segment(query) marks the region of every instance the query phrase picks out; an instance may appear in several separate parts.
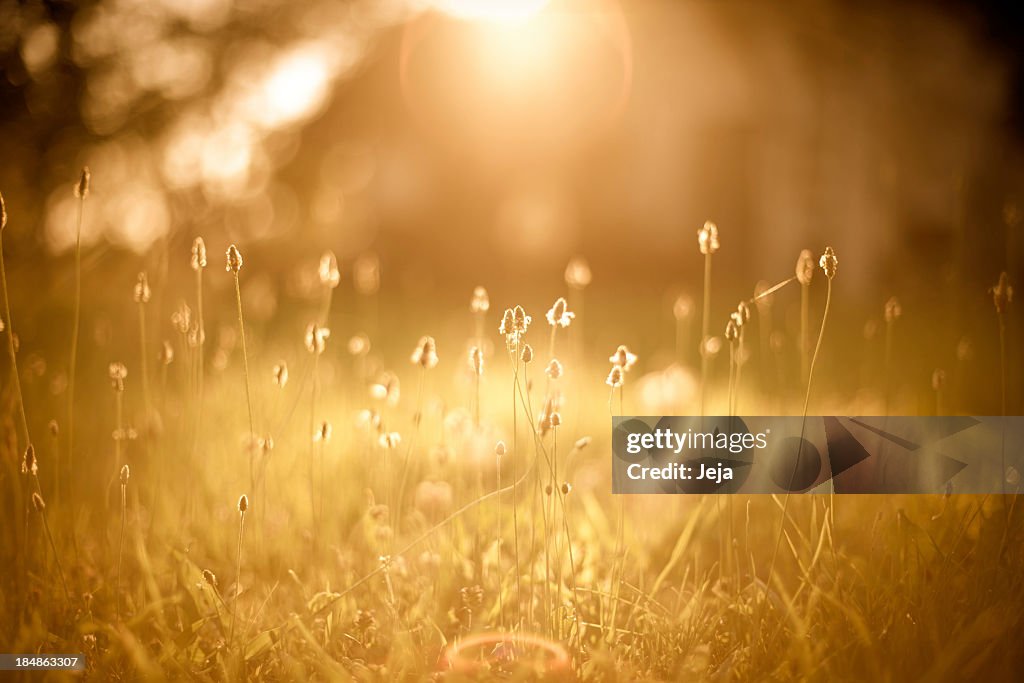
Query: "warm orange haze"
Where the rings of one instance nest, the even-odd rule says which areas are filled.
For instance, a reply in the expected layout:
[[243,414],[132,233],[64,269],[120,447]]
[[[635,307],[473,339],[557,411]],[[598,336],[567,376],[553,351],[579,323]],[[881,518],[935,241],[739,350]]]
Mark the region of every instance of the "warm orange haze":
[[[160,680],[1021,680],[1024,543],[1017,452],[991,453],[999,494],[962,495],[953,476],[942,495],[844,495],[829,486],[780,495],[612,495],[612,416],[793,416],[800,428],[812,416],[1014,416],[1022,413],[1021,309],[1014,295],[1024,273],[1024,106],[1019,11],[996,2],[762,4],[599,0],[210,0],[37,4],[0,0],[0,516],[0,651],[47,668],[79,656],[84,673],[22,671],[17,679]],[[729,467],[709,462],[692,473],[721,485]],[[637,453],[669,431],[635,436]],[[685,471],[635,466],[648,479]]]

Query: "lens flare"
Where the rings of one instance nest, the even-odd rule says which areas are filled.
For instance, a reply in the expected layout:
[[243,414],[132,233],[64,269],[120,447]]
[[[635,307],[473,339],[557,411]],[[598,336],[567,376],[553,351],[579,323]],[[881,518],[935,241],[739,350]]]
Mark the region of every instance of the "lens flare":
[[451,16],[462,20],[483,22],[499,24],[515,24],[525,22],[537,15],[549,4],[550,0],[433,0],[432,4],[434,8]]

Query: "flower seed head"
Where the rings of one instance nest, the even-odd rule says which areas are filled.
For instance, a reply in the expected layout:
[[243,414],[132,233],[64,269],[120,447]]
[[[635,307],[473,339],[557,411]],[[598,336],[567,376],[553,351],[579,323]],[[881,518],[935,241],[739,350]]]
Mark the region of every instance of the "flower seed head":
[[59,434],[59,425],[56,419],[51,419],[48,425],[48,429],[52,437],[57,437]]
[[837,272],[838,264],[838,260],[832,247],[828,246],[818,262],[825,274],[830,280],[834,278]]
[[565,481],[561,486],[561,491],[563,495],[567,495],[571,492],[573,488],[571,484]]
[[37,492],[33,492],[31,498],[33,507],[35,511],[40,513],[44,511],[46,506],[45,502],[41,495]]
[[725,330],[725,339],[731,343],[737,341],[739,337],[739,329],[736,322],[737,314],[733,313],[727,323]]
[[523,348],[521,354],[521,358],[522,362],[527,363],[531,363],[534,357],[534,352],[530,344],[526,344]]
[[288,370],[286,362],[282,360],[281,362],[274,366],[273,373],[274,383],[280,388],[284,388],[288,380]]
[[247,511],[249,507],[249,502],[248,498],[246,494],[242,494],[239,499],[237,505],[239,512],[244,515]]
[[812,280],[814,271],[814,261],[812,252],[808,249],[803,249],[800,253],[796,265],[795,272],[798,282],[804,286],[809,286]]
[[699,247],[701,254],[708,255],[713,254],[718,251],[720,247],[718,231],[717,225],[710,220],[705,222],[701,229],[698,232],[698,237]]
[[418,365],[424,369],[432,369],[438,364],[438,357],[436,351],[436,344],[434,338],[430,336],[424,336],[419,339],[410,359],[414,365]]
[[506,453],[506,446],[504,442],[499,440],[495,446],[495,455],[502,458]]
[[145,272],[140,272],[137,277],[137,281],[134,287],[133,297],[135,302],[141,304],[148,303],[151,297],[151,290],[148,282],[148,278]]
[[629,351],[625,345],[620,345],[609,358],[610,362],[619,367],[624,371],[630,370],[637,361],[637,356]]
[[109,363],[108,374],[111,381],[112,388],[117,392],[124,392],[124,380],[127,375],[127,367],[122,363],[119,362]]
[[216,589],[218,585],[217,579],[215,574],[211,571],[207,569],[202,570],[202,575],[204,582],[212,588]]
[[973,345],[969,337],[964,337],[959,340],[956,351],[957,360],[962,363],[972,360],[973,356]]
[[551,309],[547,312],[546,317],[549,325],[565,328],[569,326],[576,315],[569,311],[567,303],[563,297],[559,297],[554,303]]
[[532,321],[532,317],[526,314],[522,306],[518,305],[513,310],[513,331],[520,335],[525,334],[529,326]]
[[469,356],[469,363],[470,367],[475,374],[479,376],[482,375],[484,362],[482,350],[478,347],[475,346],[470,349]]
[[203,269],[207,266],[207,253],[205,243],[202,237],[196,237],[193,242],[191,250],[191,268],[197,272]]
[[886,323],[893,323],[902,316],[902,309],[899,301],[894,295],[886,301],[884,308],[884,318]]
[[614,389],[622,386],[624,377],[622,366],[617,364],[612,367],[606,380],[606,384]]
[[545,370],[546,375],[553,380],[559,379],[563,373],[563,365],[556,359],[552,359]]
[[592,273],[586,260],[581,256],[577,256],[572,258],[566,268],[564,275],[565,282],[571,289],[578,290],[582,290],[589,285],[592,279]]
[[26,449],[23,458],[21,469],[22,474],[29,474],[33,476],[38,476],[38,462],[33,444],[29,444]]
[[322,284],[331,289],[336,288],[340,283],[340,275],[337,258],[332,250],[327,250],[321,257],[318,270],[319,279]]
[[[539,413],[537,423],[541,436],[546,435],[548,431],[557,425],[554,422],[554,417],[558,410],[561,404],[561,400],[559,392],[554,392],[547,397]],[[558,424],[561,424],[561,418],[559,413],[558,418]]]
[[177,309],[172,313],[171,318],[172,325],[180,334],[184,335],[188,333],[191,326],[191,308],[182,300]]
[[130,477],[130,470],[128,464],[124,464],[120,471],[120,481],[122,486],[126,485]]
[[512,309],[506,309],[503,315],[499,328],[499,333],[503,335],[507,338],[514,334],[514,315]]
[[164,340],[162,343],[158,358],[161,364],[166,366],[171,364],[174,359],[174,351],[170,341]]
[[932,389],[939,392],[944,386],[946,382],[946,373],[942,368],[938,368],[933,371],[932,378]]
[[738,304],[736,313],[738,320],[738,324],[740,327],[750,320],[751,314],[749,306],[745,301],[742,301]]
[[993,302],[998,315],[1004,314],[1012,301],[1013,289],[1010,285],[1007,273],[1005,271],[1000,273],[997,284],[990,290],[993,297]]
[[330,440],[332,433],[332,425],[327,421],[323,421],[313,435],[313,442],[323,442],[325,443]]
[[389,450],[397,448],[401,442],[401,435],[397,432],[385,432],[379,436],[379,442],[382,447]]
[[557,427],[561,425],[561,415],[559,411],[555,411],[550,414],[549,419],[551,427]]
[[84,199],[89,195],[91,180],[91,174],[88,166],[84,166],[81,171],[80,178],[74,189],[74,194],[76,198]]
[[226,271],[237,274],[240,270],[243,264],[242,256],[239,250],[235,244],[231,244],[227,250],[226,255]]
[[473,295],[470,304],[470,311],[475,314],[481,314],[486,313],[489,309],[489,297],[486,289],[481,286],[476,286],[473,291]]
[[591,442],[591,437],[585,436],[577,440],[574,445],[574,450],[582,450],[589,446]]
[[311,323],[307,328],[305,339],[305,344],[308,351],[315,355],[320,355],[324,353],[326,346],[326,341],[330,336],[331,332],[329,328],[320,326],[315,323]]
[[385,372],[369,387],[371,397],[377,400],[384,400],[391,406],[397,405],[400,399],[400,383],[396,375],[390,372]]

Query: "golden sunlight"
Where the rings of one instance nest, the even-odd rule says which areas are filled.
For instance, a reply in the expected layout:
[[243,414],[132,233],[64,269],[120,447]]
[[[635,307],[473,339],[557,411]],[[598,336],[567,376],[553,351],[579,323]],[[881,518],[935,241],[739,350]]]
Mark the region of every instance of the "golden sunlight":
[[453,17],[464,20],[477,21],[500,24],[519,24],[530,20],[542,11],[549,4],[550,0],[432,0],[431,4],[437,9]]

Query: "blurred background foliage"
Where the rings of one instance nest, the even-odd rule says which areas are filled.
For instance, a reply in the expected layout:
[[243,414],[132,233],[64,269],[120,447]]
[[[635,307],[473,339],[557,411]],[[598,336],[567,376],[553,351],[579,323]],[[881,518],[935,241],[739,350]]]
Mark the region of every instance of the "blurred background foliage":
[[[0,181],[12,218],[7,241],[14,277],[36,296],[36,314],[61,306],[76,209],[71,188],[82,164],[93,167],[93,196],[83,230],[91,267],[112,273],[92,284],[126,289],[139,268],[155,269],[167,253],[183,253],[196,233],[217,249],[237,241],[260,268],[262,291],[302,297],[302,280],[322,248],[333,248],[350,274],[360,256],[380,259],[383,294],[410,317],[440,294],[449,310],[461,310],[465,291],[484,282],[501,307],[518,300],[546,307],[570,256],[584,253],[595,272],[595,292],[608,308],[595,314],[597,333],[611,326],[624,293],[653,323],[634,343],[651,350],[671,335],[671,292],[698,290],[701,270],[693,233],[709,217],[717,221],[723,233],[718,303],[749,295],[755,282],[788,277],[799,249],[833,245],[842,256],[844,276],[837,281],[845,339],[870,337],[889,295],[899,295],[909,315],[935,335],[937,353],[921,360],[921,378],[950,359],[966,333],[992,323],[985,292],[1002,269],[1021,282],[1024,103],[1021,8],[1015,2],[865,3],[838,2],[746,3],[584,0],[373,0],[281,2],[270,0],[110,0],[78,3],[0,1]],[[711,326],[722,329],[730,307],[717,303]],[[26,316],[25,340],[38,325]]]

